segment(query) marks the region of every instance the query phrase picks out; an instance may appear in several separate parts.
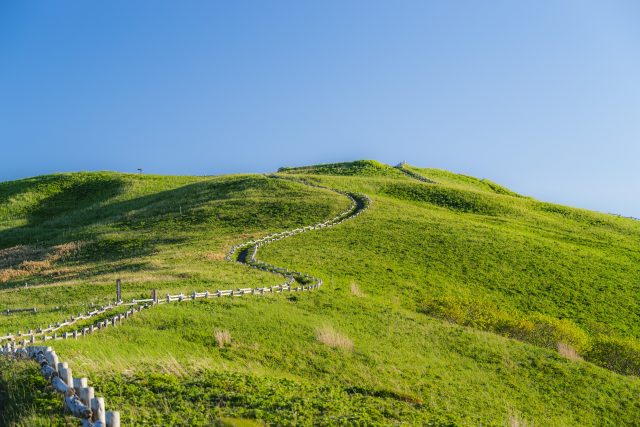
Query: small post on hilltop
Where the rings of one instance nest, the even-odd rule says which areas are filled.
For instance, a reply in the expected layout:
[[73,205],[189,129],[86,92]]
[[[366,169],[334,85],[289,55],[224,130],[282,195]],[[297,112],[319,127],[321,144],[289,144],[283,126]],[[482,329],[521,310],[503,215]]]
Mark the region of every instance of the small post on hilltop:
[[122,302],[121,287],[121,279],[118,278],[116,281],[116,291],[117,295],[116,302],[118,303]]
[[156,304],[158,304],[158,298],[157,289],[153,289],[152,291],[152,295],[151,295],[153,302],[154,306]]

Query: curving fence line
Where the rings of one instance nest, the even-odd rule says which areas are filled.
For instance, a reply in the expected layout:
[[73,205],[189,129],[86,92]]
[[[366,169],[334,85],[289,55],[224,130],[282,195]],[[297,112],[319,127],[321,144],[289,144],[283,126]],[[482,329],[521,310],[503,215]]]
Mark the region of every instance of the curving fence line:
[[[113,327],[136,314],[155,305],[176,302],[191,301],[202,298],[234,297],[270,293],[307,291],[319,288],[323,282],[317,277],[273,265],[256,259],[258,249],[267,244],[298,234],[335,226],[358,216],[371,205],[371,200],[365,194],[345,192],[294,178],[271,175],[272,178],[284,179],[327,190],[346,196],[352,201],[349,208],[327,221],[270,235],[233,246],[226,257],[226,261],[235,261],[256,269],[283,276],[287,280],[282,284],[270,287],[240,288],[233,290],[218,290],[214,292],[193,292],[188,296],[183,294],[173,295],[167,294],[165,298],[159,298],[155,289],[150,299],[134,299],[128,303],[118,301],[57,323],[23,333],[9,334],[0,337],[0,355],[33,360],[40,364],[42,374],[55,390],[64,396],[64,408],[71,414],[81,420],[83,427],[120,427],[120,415],[118,411],[105,411],[105,403],[103,397],[96,398],[94,388],[88,386],[88,378],[73,378],[72,371],[66,362],[59,362],[55,352],[50,346],[34,345],[38,342],[46,343],[51,340],[76,339],[109,327]],[[84,327],[58,334],[59,330],[73,325],[79,322],[97,317],[122,306],[130,306],[125,312],[119,313]]]
[[[326,221],[296,229],[272,234],[257,240],[252,240],[233,246],[226,257],[226,261],[236,261],[249,266],[253,268],[283,276],[287,280],[280,286],[288,290],[306,291],[319,288],[322,284],[322,279],[308,274],[295,271],[290,271],[286,268],[279,267],[256,259],[258,249],[267,244],[298,234],[335,226],[358,216],[371,205],[371,200],[364,194],[347,192],[297,179],[274,175],[270,177],[302,183],[306,185],[331,191],[348,197],[351,201],[350,206],[344,211]],[[294,282],[299,283],[296,287],[292,288]]]
[[46,334],[51,333],[75,324],[81,321],[102,315],[122,305],[132,305],[134,304],[118,302],[120,303],[110,303],[106,306],[101,307],[85,313],[80,313],[76,316],[71,316],[68,318],[54,324],[50,324],[46,327],[42,328],[42,327],[24,332],[18,331],[14,334],[10,333],[4,336],[0,336],[0,344],[4,341],[21,342],[23,346],[28,343],[33,344],[37,339],[44,341],[51,339],[57,339],[59,335],[47,336]]

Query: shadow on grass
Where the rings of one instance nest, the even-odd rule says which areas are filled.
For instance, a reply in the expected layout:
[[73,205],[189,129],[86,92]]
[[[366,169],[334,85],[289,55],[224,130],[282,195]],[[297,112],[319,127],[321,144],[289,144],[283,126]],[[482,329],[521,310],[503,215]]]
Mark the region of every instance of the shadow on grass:
[[62,426],[66,425],[62,409],[62,398],[52,392],[50,388],[46,388],[46,382],[42,376],[36,363],[29,361],[18,361],[0,358],[0,426]]
[[[0,184],[0,203],[8,203],[11,198],[29,197],[35,193],[50,195],[39,200],[24,214],[25,224],[0,231],[0,249],[23,245],[46,250],[34,250],[32,258],[24,257],[28,261],[44,261],[48,255],[46,248],[73,242],[83,242],[81,251],[68,260],[71,265],[83,265],[83,272],[60,271],[60,273],[42,270],[5,280],[2,288],[8,288],[54,281],[67,274],[76,274],[88,277],[117,271],[117,263],[133,258],[140,259],[156,253],[160,246],[179,245],[189,239],[189,232],[200,232],[205,226],[231,233],[243,232],[248,229],[260,230],[271,221],[290,217],[292,205],[272,198],[281,193],[291,196],[303,186],[258,176],[241,176],[218,179],[209,179],[125,200],[121,197],[134,182],[146,178],[101,174],[78,174],[41,177],[41,183],[31,180]],[[141,262],[133,266],[127,262],[123,270],[142,270],[150,267]],[[251,198],[256,196],[261,199],[258,204]],[[14,266],[19,266],[22,259],[18,259]]]
[[[100,207],[124,191],[126,183],[123,179],[99,175],[90,179],[78,180],[65,175],[43,177],[36,185],[31,178],[25,183],[18,181],[4,184],[0,196],[0,203],[8,203],[11,198],[23,196],[37,190],[52,194],[38,201],[34,207],[28,209],[26,213],[26,224],[0,231],[0,248],[5,248],[17,245],[49,243],[55,244],[64,243],[67,232],[85,227],[100,219],[101,215]],[[7,187],[9,183],[15,185]]]

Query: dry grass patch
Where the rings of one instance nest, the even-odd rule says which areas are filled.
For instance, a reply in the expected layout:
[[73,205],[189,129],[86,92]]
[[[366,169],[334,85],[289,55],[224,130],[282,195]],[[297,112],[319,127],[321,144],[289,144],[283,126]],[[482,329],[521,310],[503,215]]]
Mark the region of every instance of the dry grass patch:
[[353,343],[346,335],[342,334],[334,329],[330,326],[323,326],[325,327],[318,328],[316,332],[316,337],[319,342],[333,348],[340,348],[350,350],[353,348]]
[[52,247],[47,255],[46,259],[52,262],[63,261],[67,259],[76,257],[80,253],[82,248],[86,243],[82,241],[75,241]]
[[11,268],[7,268],[5,269],[1,269],[0,272],[0,283],[4,283],[10,280],[18,277],[27,275],[29,274],[27,271],[23,270],[19,270]]
[[578,353],[571,345],[560,342],[557,345],[557,349],[560,355],[564,357],[569,360],[574,361],[582,360],[582,358]]
[[41,261],[25,261],[20,264],[19,268],[24,271],[30,274],[36,273],[50,268],[52,263],[48,260],[43,260]]
[[18,245],[10,248],[0,249],[0,269],[4,269],[13,267],[14,268],[26,261],[33,260],[37,260],[41,259],[46,255],[47,251],[45,248],[22,245]]
[[231,335],[229,331],[227,330],[218,330],[214,331],[214,339],[219,348],[222,348],[226,346],[231,344]]
[[204,256],[205,260],[212,261],[220,261],[224,260],[225,256],[225,254],[221,253],[206,253]]
[[357,297],[365,297],[366,295],[360,288],[357,283],[353,282],[352,282],[350,286],[350,290],[351,294]]
[[527,422],[527,420],[522,418],[520,414],[518,413],[512,413],[509,417],[507,422],[506,425],[508,427],[533,427],[533,424]]
[[0,250],[0,283],[6,282],[14,278],[27,275],[40,273],[60,276],[69,274],[71,270],[67,269],[56,269],[53,264],[60,262],[76,257],[80,252],[85,243],[81,241],[76,241],[47,248],[41,247],[21,245],[10,248]]

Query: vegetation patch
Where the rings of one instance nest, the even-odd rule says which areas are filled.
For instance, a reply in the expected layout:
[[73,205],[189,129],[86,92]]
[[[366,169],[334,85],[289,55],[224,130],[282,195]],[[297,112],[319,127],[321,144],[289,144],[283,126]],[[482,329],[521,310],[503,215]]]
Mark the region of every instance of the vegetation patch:
[[47,387],[47,383],[40,372],[39,365],[32,361],[22,360],[12,360],[0,356],[0,426],[24,427],[41,426],[62,426],[67,425],[62,410],[62,399]]
[[469,189],[516,197],[524,197],[519,194],[486,178],[481,179],[467,175],[454,173],[440,169],[428,168],[428,169],[411,166],[404,166],[410,170],[435,181],[439,183],[457,188]]
[[135,425],[207,426],[222,418],[241,418],[258,421],[269,425],[290,426],[377,425],[410,421],[414,425],[437,426],[450,426],[455,425],[449,416],[431,414],[421,410],[423,405],[378,396],[366,390],[313,384],[305,381],[206,370],[198,372],[191,377],[178,379],[171,375],[149,373],[144,375],[111,377],[98,380],[95,386],[111,395],[109,402],[120,408],[125,418]]
[[618,229],[617,225],[613,217],[608,218],[604,215],[580,209],[571,208],[555,204],[543,202],[535,202],[533,206],[537,210],[554,215],[554,216],[584,224],[588,226],[603,227]]
[[557,350],[565,358],[574,361],[583,359],[621,374],[640,376],[640,343],[636,339],[613,337],[599,334],[591,336],[570,320],[564,319],[557,319],[537,313],[524,314],[516,311],[502,311],[494,303],[464,300],[448,297],[430,299],[420,307],[420,312],[458,324],[496,333],[539,346]]
[[43,221],[50,221],[64,214],[81,209],[96,208],[102,203],[121,194],[126,188],[126,181],[122,175],[110,173],[65,173],[38,177],[0,183],[0,224],[20,218],[25,218],[28,223]]
[[374,160],[361,160],[359,161],[327,164],[299,167],[280,167],[277,172],[291,174],[312,174],[327,175],[350,176],[400,176],[401,172],[390,166]]
[[582,360],[582,357],[578,353],[575,348],[568,344],[562,342],[558,342],[557,347],[558,353],[569,360],[573,361]]
[[361,298],[366,296],[366,295],[361,289],[357,283],[353,282],[350,285],[350,290],[351,294],[357,297]]
[[85,243],[80,241],[75,241],[49,247],[44,247],[21,245],[0,250],[0,283],[4,283],[17,277],[34,275],[35,274],[44,274],[52,276],[57,276],[69,273],[70,269],[59,266],[59,264],[73,260],[79,257]]
[[441,207],[464,213],[471,213],[487,215],[509,214],[511,211],[507,205],[481,195],[476,192],[464,190],[458,190],[445,187],[438,185],[424,185],[412,183],[393,183],[387,185],[382,189],[382,193],[389,196],[403,200],[407,200],[421,202],[426,202]]
[[622,374],[640,376],[640,343],[637,339],[606,336],[598,336],[591,345],[590,349],[586,352],[585,357],[587,360]]

